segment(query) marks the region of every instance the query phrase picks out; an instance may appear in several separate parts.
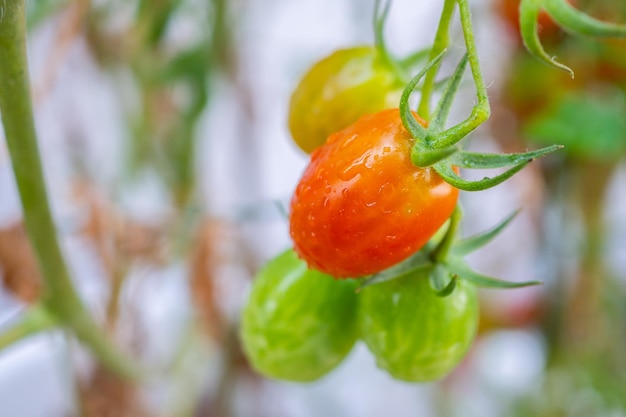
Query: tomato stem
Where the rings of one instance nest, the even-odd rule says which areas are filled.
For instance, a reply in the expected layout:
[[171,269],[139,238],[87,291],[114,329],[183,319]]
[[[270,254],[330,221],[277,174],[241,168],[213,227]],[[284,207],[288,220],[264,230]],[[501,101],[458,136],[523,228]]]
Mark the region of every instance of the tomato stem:
[[487,93],[487,89],[481,71],[473,30],[471,19],[471,14],[468,0],[458,0],[462,28],[465,40],[469,63],[475,85],[477,98],[477,103],[474,107],[470,116],[460,123],[438,135],[433,145],[439,148],[451,146],[457,143],[469,134],[489,118],[490,114],[490,106]]
[[[385,62],[389,65],[396,77],[402,84],[406,84],[409,79],[402,63],[397,60],[389,51],[384,35],[384,30],[391,5],[391,0],[381,0],[376,0],[374,8],[374,21],[373,21],[375,37],[375,44]],[[384,1],[384,5],[380,5]]]
[[[435,37],[434,43],[429,55],[429,61],[433,60],[443,52],[450,44],[449,30],[455,7],[456,0],[445,0],[437,31]],[[439,63],[427,73],[423,86],[421,98],[418,107],[418,114],[426,120],[430,120],[430,100],[435,87],[435,80],[439,67]]]
[[1,350],[29,336],[43,331],[52,329],[58,325],[58,319],[54,316],[42,304],[36,304],[28,309],[20,321],[7,329],[0,336],[0,350]]
[[457,204],[450,218],[450,222],[446,233],[440,242],[430,255],[430,259],[435,263],[444,263],[447,258],[455,238],[463,215],[462,210],[459,204]]
[[[87,345],[98,358],[112,370],[127,376],[136,375],[135,365],[109,343],[105,334],[100,331],[80,299],[71,281],[69,271],[60,247],[48,200],[34,122],[32,107],[26,50],[25,0],[5,0],[3,4],[0,25],[0,110],[8,148],[22,206],[25,226],[44,280],[44,290],[43,305],[63,323],[71,327],[78,338]],[[16,327],[1,337],[7,343],[49,326],[50,322],[43,321],[41,326],[26,325],[22,328]],[[30,315],[38,316],[37,310]]]
[[567,31],[579,34],[603,38],[622,38],[626,37],[626,25],[606,22],[596,19],[578,10],[574,7],[566,0],[545,0],[545,9],[556,22],[560,26]]

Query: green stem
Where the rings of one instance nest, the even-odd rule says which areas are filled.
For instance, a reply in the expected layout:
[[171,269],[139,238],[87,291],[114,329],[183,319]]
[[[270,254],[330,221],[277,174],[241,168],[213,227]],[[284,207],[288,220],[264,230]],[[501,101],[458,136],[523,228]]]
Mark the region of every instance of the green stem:
[[0,334],[0,351],[1,351],[13,344],[20,341],[29,336],[43,331],[51,329],[57,326],[58,322],[57,318],[50,314],[50,312],[42,305],[35,305],[28,310],[19,322]]
[[474,35],[471,18],[471,14],[468,0],[458,0],[460,16],[468,57],[470,67],[473,77],[477,94],[478,102],[478,106],[482,103],[488,103],[487,89],[482,76]]
[[[434,42],[428,60],[431,61],[445,50],[448,46],[450,42],[449,31],[450,25],[455,7],[456,0],[445,0]],[[418,114],[426,120],[430,120],[430,101],[435,85],[435,80],[439,67],[439,63],[437,66],[431,69],[426,76],[422,89],[422,93],[418,109]]]
[[458,2],[462,27],[466,45],[468,59],[476,89],[477,103],[474,107],[471,114],[467,119],[453,127],[439,134],[434,142],[435,147],[440,148],[452,146],[468,135],[490,117],[490,106],[487,93],[487,89],[481,72],[471,19],[471,14],[468,0],[457,0]]
[[0,110],[8,148],[23,209],[24,222],[44,280],[43,304],[64,323],[72,327],[77,337],[88,346],[99,359],[113,370],[127,376],[135,375],[134,365],[113,347],[91,318],[75,290],[58,242],[55,225],[51,215],[44,178],[33,117],[26,51],[25,0],[3,0],[0,25]]
[[441,241],[433,251],[430,256],[431,260],[436,263],[444,262],[447,258],[457,233],[462,217],[462,208],[457,204],[450,218],[450,223],[446,232],[446,233]]
[[374,10],[375,8],[373,25],[375,36],[375,44],[384,61],[392,70],[399,84],[405,84],[409,81],[410,77],[408,77],[404,66],[392,55],[387,46],[384,35],[385,26],[391,4],[391,0],[386,0],[384,4],[381,6],[381,0],[375,0]]

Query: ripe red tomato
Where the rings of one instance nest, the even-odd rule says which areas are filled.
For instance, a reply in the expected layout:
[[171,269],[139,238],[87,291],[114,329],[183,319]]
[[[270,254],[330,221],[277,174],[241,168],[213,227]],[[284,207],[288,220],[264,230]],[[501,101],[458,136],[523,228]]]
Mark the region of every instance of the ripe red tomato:
[[338,278],[363,276],[378,272],[403,260],[421,248],[451,215],[458,198],[458,190],[447,183],[431,168],[419,168],[412,164],[410,154],[415,139],[403,128],[398,109],[390,109],[362,118],[351,126],[330,136],[326,144],[314,152],[291,201],[290,230],[298,255],[311,267]]
[[365,114],[372,114],[382,110],[396,106],[403,84],[390,65],[383,57],[378,48],[373,46],[363,46],[339,50],[315,64],[305,75],[294,91],[289,105],[289,127],[295,143],[303,150],[308,153],[324,144],[329,135],[348,126]]

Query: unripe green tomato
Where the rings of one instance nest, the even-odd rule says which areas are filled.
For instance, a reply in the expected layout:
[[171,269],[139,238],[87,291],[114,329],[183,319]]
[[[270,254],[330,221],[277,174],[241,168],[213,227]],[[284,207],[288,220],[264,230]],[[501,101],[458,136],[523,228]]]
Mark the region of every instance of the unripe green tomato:
[[372,114],[391,107],[397,107],[399,97],[398,93],[403,86],[391,67],[375,46],[362,46],[337,51],[317,63],[307,72],[294,91],[290,101],[288,121],[291,133],[296,144],[308,154],[324,143],[329,135],[350,125],[366,114]]
[[479,315],[476,291],[473,285],[460,280],[452,294],[446,297],[438,297],[430,286],[428,277],[422,274],[393,280],[367,287],[360,293],[359,322],[362,338],[375,356],[378,367],[387,371],[395,378],[415,382],[433,381],[442,378],[456,367],[465,355],[475,337]]
[[288,250],[272,260],[260,271],[254,282],[248,302],[243,311],[241,333],[244,350],[253,367],[261,374],[278,379],[301,382],[311,381],[321,377],[336,367],[350,351],[358,336],[356,318],[357,282],[353,280],[337,280],[320,272],[308,269],[306,263],[300,260],[293,250]]

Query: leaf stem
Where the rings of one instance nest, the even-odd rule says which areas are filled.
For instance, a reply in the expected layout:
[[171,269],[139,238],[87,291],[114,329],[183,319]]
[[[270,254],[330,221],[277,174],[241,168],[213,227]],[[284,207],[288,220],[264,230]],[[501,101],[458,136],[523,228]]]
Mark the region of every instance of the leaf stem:
[[24,222],[44,280],[43,305],[64,323],[72,327],[77,337],[90,348],[100,361],[116,372],[128,376],[136,375],[135,365],[112,346],[104,333],[98,328],[80,299],[71,281],[69,271],[60,247],[48,200],[42,165],[38,145],[33,116],[26,50],[25,0],[4,0],[0,24],[0,110],[8,148],[23,209]]
[[[437,31],[435,37],[434,43],[429,55],[428,61],[431,61],[441,54],[448,47],[450,42],[449,31],[450,25],[455,7],[456,0],[445,0]],[[421,98],[418,108],[418,114],[426,120],[430,120],[430,100],[435,87],[435,80],[439,67],[439,63],[428,72],[424,81]]]
[[36,333],[54,328],[58,323],[58,319],[52,315],[50,313],[44,306],[39,304],[28,309],[21,320],[0,334],[0,351],[22,340],[27,337]]

